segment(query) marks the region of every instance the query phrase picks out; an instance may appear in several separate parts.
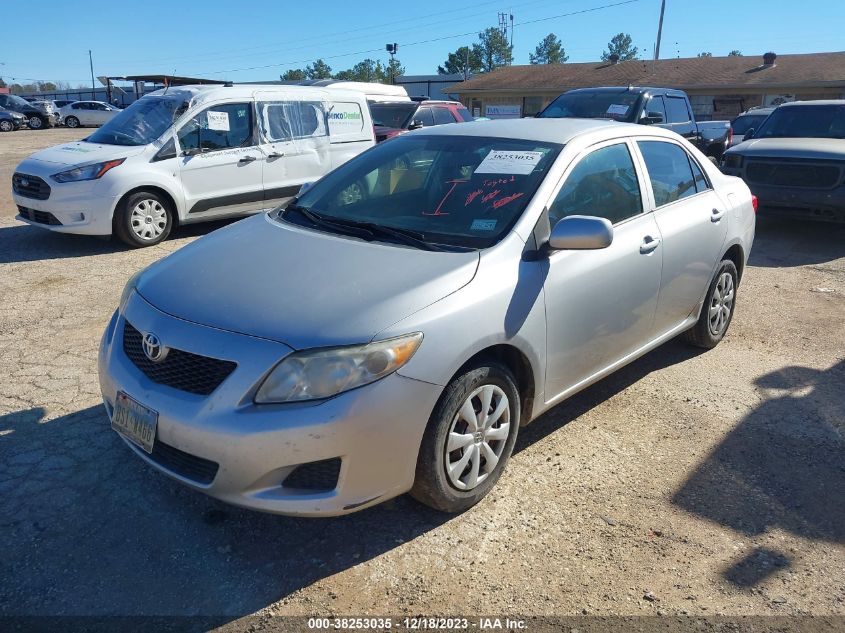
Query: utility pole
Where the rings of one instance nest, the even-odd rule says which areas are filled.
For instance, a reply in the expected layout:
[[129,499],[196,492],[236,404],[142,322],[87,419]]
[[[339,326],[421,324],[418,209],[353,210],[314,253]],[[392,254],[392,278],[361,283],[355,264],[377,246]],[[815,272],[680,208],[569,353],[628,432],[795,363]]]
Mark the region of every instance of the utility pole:
[[660,54],[660,48],[662,36],[663,23],[665,10],[666,0],[662,0],[661,4],[661,8],[659,22],[657,38],[655,49],[654,59],[658,61]]
[[89,62],[91,75],[92,87],[92,100],[96,99],[96,88],[93,67],[92,53],[89,48]]
[[390,64],[390,68],[391,84],[395,84],[395,70],[394,57],[398,49],[398,43],[387,43],[386,46],[386,51],[390,54],[391,60]]

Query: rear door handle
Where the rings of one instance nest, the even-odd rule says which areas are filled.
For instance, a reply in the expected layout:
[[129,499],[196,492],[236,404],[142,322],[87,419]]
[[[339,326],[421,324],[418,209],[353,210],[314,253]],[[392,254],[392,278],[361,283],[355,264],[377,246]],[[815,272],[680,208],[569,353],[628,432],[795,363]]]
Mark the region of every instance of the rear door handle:
[[660,245],[661,239],[659,238],[653,238],[650,236],[646,236],[640,246],[640,254],[648,254],[652,252]]
[[241,163],[249,163],[254,161],[257,160],[254,156],[245,156],[241,158],[240,158],[238,162]]
[[725,211],[714,208],[711,213],[711,221],[715,223],[719,221],[724,215]]

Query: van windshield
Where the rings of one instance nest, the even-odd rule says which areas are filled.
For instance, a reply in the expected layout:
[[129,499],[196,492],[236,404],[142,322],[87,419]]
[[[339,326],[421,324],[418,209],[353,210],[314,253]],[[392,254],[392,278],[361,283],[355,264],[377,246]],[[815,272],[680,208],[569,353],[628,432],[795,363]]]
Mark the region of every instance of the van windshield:
[[189,103],[183,99],[160,96],[145,96],[122,111],[86,139],[88,142],[124,146],[137,146],[149,144],[159,138],[189,107]]

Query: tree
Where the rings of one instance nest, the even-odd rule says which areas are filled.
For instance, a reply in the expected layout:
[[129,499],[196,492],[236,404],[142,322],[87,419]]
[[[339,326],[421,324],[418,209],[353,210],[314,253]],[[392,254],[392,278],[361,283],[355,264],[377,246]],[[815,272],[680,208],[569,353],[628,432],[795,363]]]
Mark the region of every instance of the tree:
[[324,79],[328,79],[332,77],[331,67],[322,59],[318,59],[312,63],[305,67],[305,76],[309,79],[315,80]]
[[730,51],[728,55],[729,56],[743,56],[741,51],[736,49],[735,49],[731,51]]
[[608,44],[607,51],[603,52],[601,58],[604,61],[609,61],[612,55],[618,55],[619,61],[625,61],[637,59],[638,55],[638,48],[632,45],[632,39],[630,35],[625,33],[619,33],[612,38]]
[[701,52],[696,56],[700,58],[713,57],[713,56],[711,52]]
[[351,81],[372,82],[384,82],[386,77],[385,70],[380,61],[375,61],[368,58],[354,65],[351,69],[338,72],[334,77],[335,79]]
[[305,71],[301,69],[290,69],[283,74],[280,78],[283,81],[300,81],[305,79]]
[[4,80],[0,76],[0,88],[6,88],[7,86],[7,85]]
[[391,59],[385,67],[385,78],[389,81],[393,81],[397,77],[404,75],[406,69],[401,64],[399,60],[395,58],[391,58]]
[[509,44],[507,39],[503,32],[497,28],[491,27],[478,34],[479,43],[473,44],[472,49],[479,59],[482,72],[489,72],[497,68],[511,64],[513,60],[513,47]]
[[476,51],[467,46],[461,46],[456,51],[449,53],[446,60],[442,66],[438,66],[438,74],[473,74],[481,72],[481,61]]
[[529,53],[529,60],[531,64],[557,64],[566,62],[568,58],[560,40],[554,33],[549,33],[537,46],[534,53]]

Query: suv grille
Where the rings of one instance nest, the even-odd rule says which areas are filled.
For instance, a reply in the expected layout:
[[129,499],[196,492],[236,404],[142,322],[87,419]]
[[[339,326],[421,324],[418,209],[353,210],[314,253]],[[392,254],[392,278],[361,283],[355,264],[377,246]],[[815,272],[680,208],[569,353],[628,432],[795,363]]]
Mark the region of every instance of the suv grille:
[[746,168],[746,178],[749,183],[778,186],[827,189],[835,187],[841,180],[842,172],[839,166],[811,161],[799,162],[750,161]]
[[184,391],[200,395],[209,395],[226,379],[237,366],[234,362],[207,357],[176,349],[170,349],[165,359],[159,362],[149,360],[143,350],[141,333],[130,324],[125,321],[123,340],[124,353],[151,381]]
[[45,200],[50,197],[51,189],[47,182],[39,177],[20,173],[14,173],[12,180],[14,192],[21,196],[39,200]]
[[20,206],[18,206],[18,210],[21,216],[33,222],[50,225],[61,226],[62,224],[52,213],[40,211]]
[[211,484],[217,474],[219,467],[217,463],[191,454],[171,446],[157,439],[154,444],[153,450],[151,454],[142,453],[147,457],[164,468],[183,477],[204,485]]
[[340,457],[308,463],[299,466],[285,478],[282,485],[285,487],[316,491],[330,491],[336,488],[340,472],[341,462]]

